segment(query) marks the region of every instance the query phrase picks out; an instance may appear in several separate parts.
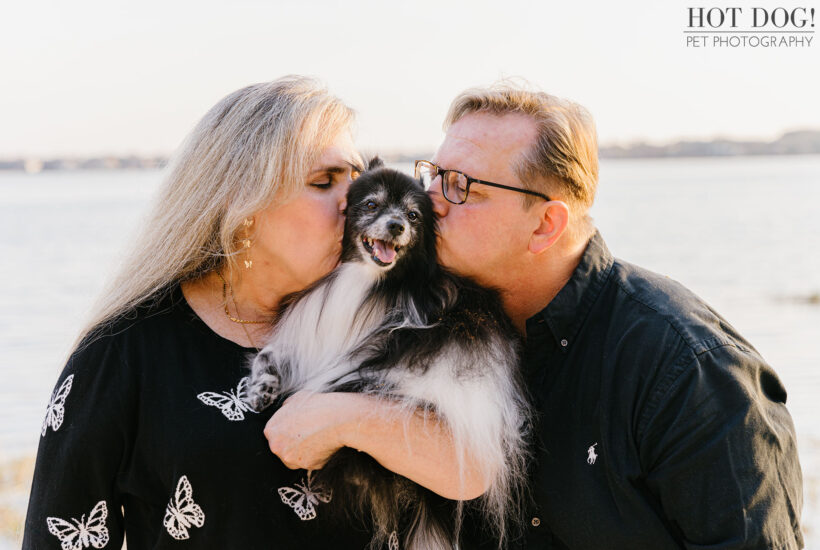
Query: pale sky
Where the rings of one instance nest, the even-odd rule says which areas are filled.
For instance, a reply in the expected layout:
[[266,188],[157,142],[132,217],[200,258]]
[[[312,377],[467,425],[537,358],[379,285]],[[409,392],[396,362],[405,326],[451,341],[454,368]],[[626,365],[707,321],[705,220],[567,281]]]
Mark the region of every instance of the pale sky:
[[[358,145],[375,152],[434,150],[442,138],[441,122],[451,99],[466,87],[489,84],[500,77],[522,76],[543,90],[584,104],[595,116],[601,143],[647,140],[660,143],[684,137],[776,138],[783,130],[820,127],[820,41],[801,49],[694,49],[685,47],[688,0],[571,2],[538,0],[472,1],[255,1],[34,1],[7,3],[0,18],[0,159],[21,155],[163,154],[172,152],[199,118],[224,95],[245,85],[292,73],[315,75],[359,112]],[[801,1],[761,0],[757,6],[817,6]]]

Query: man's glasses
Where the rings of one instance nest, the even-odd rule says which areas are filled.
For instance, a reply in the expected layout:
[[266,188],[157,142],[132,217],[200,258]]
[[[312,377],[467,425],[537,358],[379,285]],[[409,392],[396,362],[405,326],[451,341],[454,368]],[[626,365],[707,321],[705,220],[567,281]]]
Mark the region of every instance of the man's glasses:
[[415,162],[415,177],[421,181],[425,189],[429,189],[436,177],[441,176],[442,180],[441,186],[443,194],[446,200],[454,204],[463,204],[467,199],[471,185],[475,183],[518,192],[540,197],[548,201],[552,200],[547,195],[534,191],[485,181],[470,177],[463,173],[455,170],[444,170],[429,161],[419,160]]

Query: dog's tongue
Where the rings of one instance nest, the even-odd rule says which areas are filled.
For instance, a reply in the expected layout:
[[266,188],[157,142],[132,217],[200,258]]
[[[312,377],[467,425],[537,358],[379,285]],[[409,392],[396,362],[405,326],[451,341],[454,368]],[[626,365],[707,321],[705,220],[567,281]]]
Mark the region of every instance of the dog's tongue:
[[395,249],[390,245],[381,240],[373,240],[373,251],[377,259],[384,263],[392,263],[396,255]]

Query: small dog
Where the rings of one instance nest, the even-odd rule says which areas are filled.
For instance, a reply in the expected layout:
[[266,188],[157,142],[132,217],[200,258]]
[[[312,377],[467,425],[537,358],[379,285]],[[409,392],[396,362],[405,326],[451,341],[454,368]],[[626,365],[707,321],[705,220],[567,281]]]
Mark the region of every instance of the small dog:
[[[529,411],[518,369],[518,336],[501,307],[497,294],[446,271],[436,261],[436,222],[431,199],[417,180],[389,168],[376,159],[349,189],[341,265],[310,288],[293,296],[281,310],[269,343],[253,360],[247,400],[257,411],[265,408],[280,396],[303,390],[317,392],[354,391],[374,395],[401,405],[408,418],[420,410],[434,415],[450,429],[460,461],[468,456],[481,458],[490,489],[480,498],[467,503],[483,513],[502,547],[507,529],[506,521],[516,514],[523,493],[526,431],[529,424]],[[375,526],[372,548],[387,542],[392,549],[403,538],[403,548],[418,550],[455,548],[465,503],[453,503],[382,467],[368,455],[348,448],[339,450],[321,471],[313,472],[314,482],[333,492],[334,505]]]

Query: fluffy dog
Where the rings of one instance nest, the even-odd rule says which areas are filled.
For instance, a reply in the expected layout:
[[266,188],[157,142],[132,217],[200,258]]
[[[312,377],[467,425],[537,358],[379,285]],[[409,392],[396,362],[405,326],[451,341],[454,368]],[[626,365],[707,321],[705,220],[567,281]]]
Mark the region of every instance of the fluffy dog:
[[[526,429],[529,413],[518,370],[518,337],[501,307],[497,294],[446,271],[436,261],[436,221],[431,200],[419,182],[376,161],[349,189],[341,266],[310,288],[290,298],[282,309],[269,342],[253,361],[247,401],[259,411],[279,397],[302,389],[317,392],[350,391],[367,393],[398,403],[408,418],[422,411],[445,423],[452,434],[461,467],[466,456],[479,458],[490,489],[476,501],[470,501],[495,529],[501,547],[509,519],[516,512],[523,489]],[[402,539],[402,548],[424,550],[455,548],[465,503],[452,503],[386,469],[366,454],[341,448],[320,472],[313,472],[313,482],[333,492],[333,504],[374,525],[373,548],[389,540],[392,548]]]

